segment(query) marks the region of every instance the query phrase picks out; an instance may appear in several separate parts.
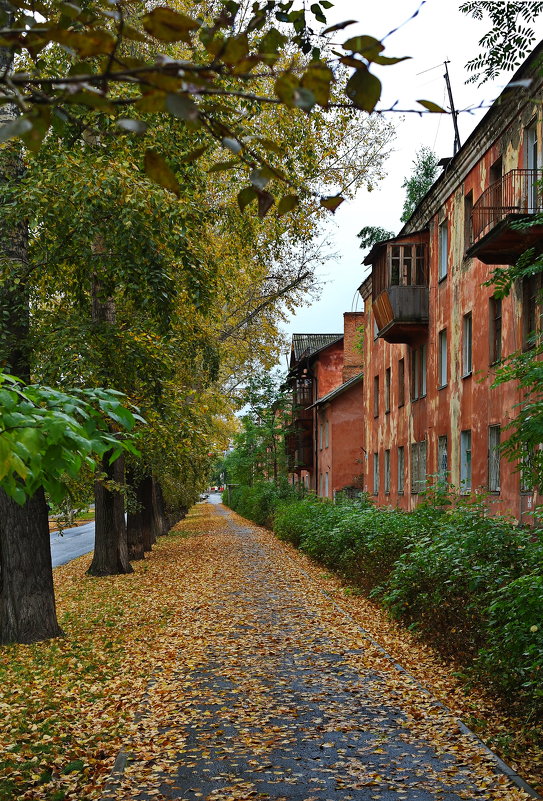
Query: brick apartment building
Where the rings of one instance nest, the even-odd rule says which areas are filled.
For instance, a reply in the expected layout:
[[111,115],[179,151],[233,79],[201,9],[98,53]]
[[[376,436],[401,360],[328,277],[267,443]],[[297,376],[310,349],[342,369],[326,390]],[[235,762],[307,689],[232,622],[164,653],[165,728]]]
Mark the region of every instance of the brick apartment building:
[[[364,302],[364,339],[355,374],[345,375],[337,368],[335,386],[327,385],[326,393],[312,385],[311,403],[304,407],[304,413],[311,416],[311,444],[305,437],[306,452],[312,451],[313,461],[297,472],[319,494],[331,497],[339,488],[362,485],[381,504],[413,509],[428,475],[440,475],[467,493],[483,487],[493,496],[495,510],[523,519],[537,501],[532,488],[523,485],[521,473],[499,456],[499,444],[522,396],[514,382],[492,387],[497,364],[510,353],[530,347],[530,334],[541,325],[536,300],[540,285],[539,275],[525,280],[504,300],[495,299],[492,287],[485,285],[497,265],[512,264],[529,247],[543,248],[543,224],[519,231],[510,224],[532,216],[543,208],[540,186],[542,160],[542,42],[514,75],[514,88],[504,91],[440,175],[396,238],[377,243],[363,262],[372,270],[359,289]],[[345,431],[352,430],[356,447],[350,447],[350,438],[321,434],[320,422],[336,427],[345,393],[351,421],[343,423]],[[306,386],[318,375],[324,351],[316,351],[306,359]],[[290,376],[299,378],[301,361],[293,356]],[[353,451],[357,450],[357,472],[352,472]],[[322,478],[322,467],[328,466],[328,481]]]

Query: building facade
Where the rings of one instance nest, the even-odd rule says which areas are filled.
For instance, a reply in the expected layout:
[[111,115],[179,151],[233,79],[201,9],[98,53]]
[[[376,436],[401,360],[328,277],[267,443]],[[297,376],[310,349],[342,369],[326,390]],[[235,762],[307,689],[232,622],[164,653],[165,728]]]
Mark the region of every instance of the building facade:
[[[466,493],[483,490],[489,494],[492,511],[526,519],[539,500],[533,488],[524,484],[521,470],[500,457],[500,446],[523,395],[514,381],[494,386],[497,367],[507,355],[533,347],[532,333],[542,328],[537,296],[541,288],[539,275],[519,281],[509,296],[500,300],[490,280],[496,267],[511,264],[530,247],[543,252],[543,227],[535,216],[542,211],[543,119],[542,43],[530,56],[454,157],[444,161],[443,171],[396,238],[377,243],[363,262],[372,270],[359,289],[364,302],[364,312],[345,316],[345,335],[331,335],[318,347],[301,352],[302,338],[294,345],[289,378],[294,390],[293,432],[303,430],[303,459],[292,456],[292,474],[321,496],[333,497],[340,488],[363,487],[379,504],[411,509],[416,506],[430,476],[440,477]],[[531,221],[530,228],[515,227],[519,221]]]
[[514,76],[515,88],[504,91],[445,169],[397,237],[376,244],[363,262],[371,267],[371,276],[360,286],[367,318],[364,352],[364,397],[366,465],[365,486],[378,503],[413,509],[429,475],[441,476],[465,493],[481,489],[490,493],[493,509],[523,519],[538,501],[531,487],[523,486],[522,473],[500,459],[499,446],[523,396],[514,382],[493,386],[497,367],[508,354],[531,347],[531,335],[540,325],[537,309],[538,277],[523,280],[509,296],[500,300],[490,282],[495,266],[511,264],[529,247],[543,249],[543,225],[534,225],[526,231],[515,228],[516,221],[530,219],[543,208],[540,185],[542,162],[541,61],[543,50],[541,44]]

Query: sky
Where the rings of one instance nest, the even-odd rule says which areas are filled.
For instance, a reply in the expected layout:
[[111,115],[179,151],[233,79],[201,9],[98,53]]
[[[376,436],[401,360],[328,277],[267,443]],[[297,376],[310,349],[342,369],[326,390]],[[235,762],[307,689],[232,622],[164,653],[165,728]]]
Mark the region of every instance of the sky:
[[[421,6],[421,0],[336,0],[334,8],[327,12],[329,24],[349,19],[363,20],[363,24],[353,25],[337,35],[339,43],[360,32],[380,38],[405,21],[403,27],[386,39],[384,55],[412,57],[398,65],[373,68],[384,84],[380,106],[389,107],[397,100],[399,108],[416,108],[416,99],[429,99],[448,109],[443,62],[447,59],[455,105],[458,110],[491,103],[508,82],[509,74],[481,87],[464,83],[469,74],[465,69],[466,62],[480,51],[478,41],[488,29],[488,22],[479,22],[459,12],[460,0],[428,0]],[[356,290],[368,273],[361,263],[365,253],[360,250],[356,235],[363,226],[378,225],[388,230],[399,231],[405,191],[401,188],[405,177],[410,174],[417,150],[424,144],[432,148],[439,158],[452,156],[454,136],[452,117],[438,114],[391,114],[386,117],[392,120],[397,130],[392,152],[384,166],[387,177],[370,193],[362,189],[352,201],[343,203],[327,226],[335,256],[318,274],[324,284],[320,298],[290,317],[283,329],[289,338],[292,333],[335,333],[343,330],[343,311],[361,310],[362,302]],[[485,112],[459,114],[460,140],[464,142]],[[535,24],[539,40],[543,38],[543,17]],[[418,8],[420,13],[413,19],[407,21]]]

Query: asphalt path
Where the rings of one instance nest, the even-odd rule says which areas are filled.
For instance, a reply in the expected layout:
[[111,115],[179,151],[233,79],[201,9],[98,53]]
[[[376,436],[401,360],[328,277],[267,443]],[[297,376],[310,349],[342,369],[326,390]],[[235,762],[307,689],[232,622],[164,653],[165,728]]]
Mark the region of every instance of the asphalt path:
[[[51,532],[50,537],[52,560],[53,567],[59,566],[67,563],[94,550],[94,521],[80,526],[64,530],[62,536],[57,532]],[[221,502],[221,493],[210,493],[207,502],[217,504]]]
[[50,535],[51,550],[53,567],[59,566],[65,564],[78,557],[91,552],[94,548],[94,521],[80,526],[64,530],[62,536],[57,532],[52,532]]

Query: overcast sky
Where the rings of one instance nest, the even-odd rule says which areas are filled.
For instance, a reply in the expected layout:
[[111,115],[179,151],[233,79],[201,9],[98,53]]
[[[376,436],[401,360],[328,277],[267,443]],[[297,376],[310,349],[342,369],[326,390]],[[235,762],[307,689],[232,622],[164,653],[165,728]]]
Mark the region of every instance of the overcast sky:
[[[403,179],[411,170],[416,151],[422,144],[431,147],[440,158],[453,155],[453,125],[449,116],[435,114],[392,116],[397,129],[394,151],[385,164],[386,178],[373,192],[361,191],[353,201],[343,203],[329,225],[337,258],[325,265],[322,276],[326,282],[319,300],[298,311],[285,327],[286,333],[333,333],[342,331],[343,312],[362,308],[356,290],[367,273],[361,262],[363,255],[356,235],[363,226],[378,225],[390,230],[399,231],[404,197]],[[476,84],[464,84],[468,74],[465,69],[466,62],[480,51],[478,41],[488,28],[488,24],[477,22],[458,11],[460,0],[426,0],[418,15],[386,40],[385,55],[413,57],[395,66],[373,68],[383,81],[384,91],[380,106],[389,107],[397,99],[401,108],[416,108],[416,99],[430,99],[448,108],[443,63],[448,59],[455,106],[461,109],[491,102],[509,81],[507,75],[478,89]],[[419,8],[421,0],[385,0],[369,2],[362,0],[336,0],[335,7],[327,12],[330,24],[348,19],[363,20],[362,24],[338,33],[338,42],[356,33],[370,34],[380,39]],[[458,115],[462,144],[485,112]],[[543,38],[543,17],[538,22],[539,39]]]

